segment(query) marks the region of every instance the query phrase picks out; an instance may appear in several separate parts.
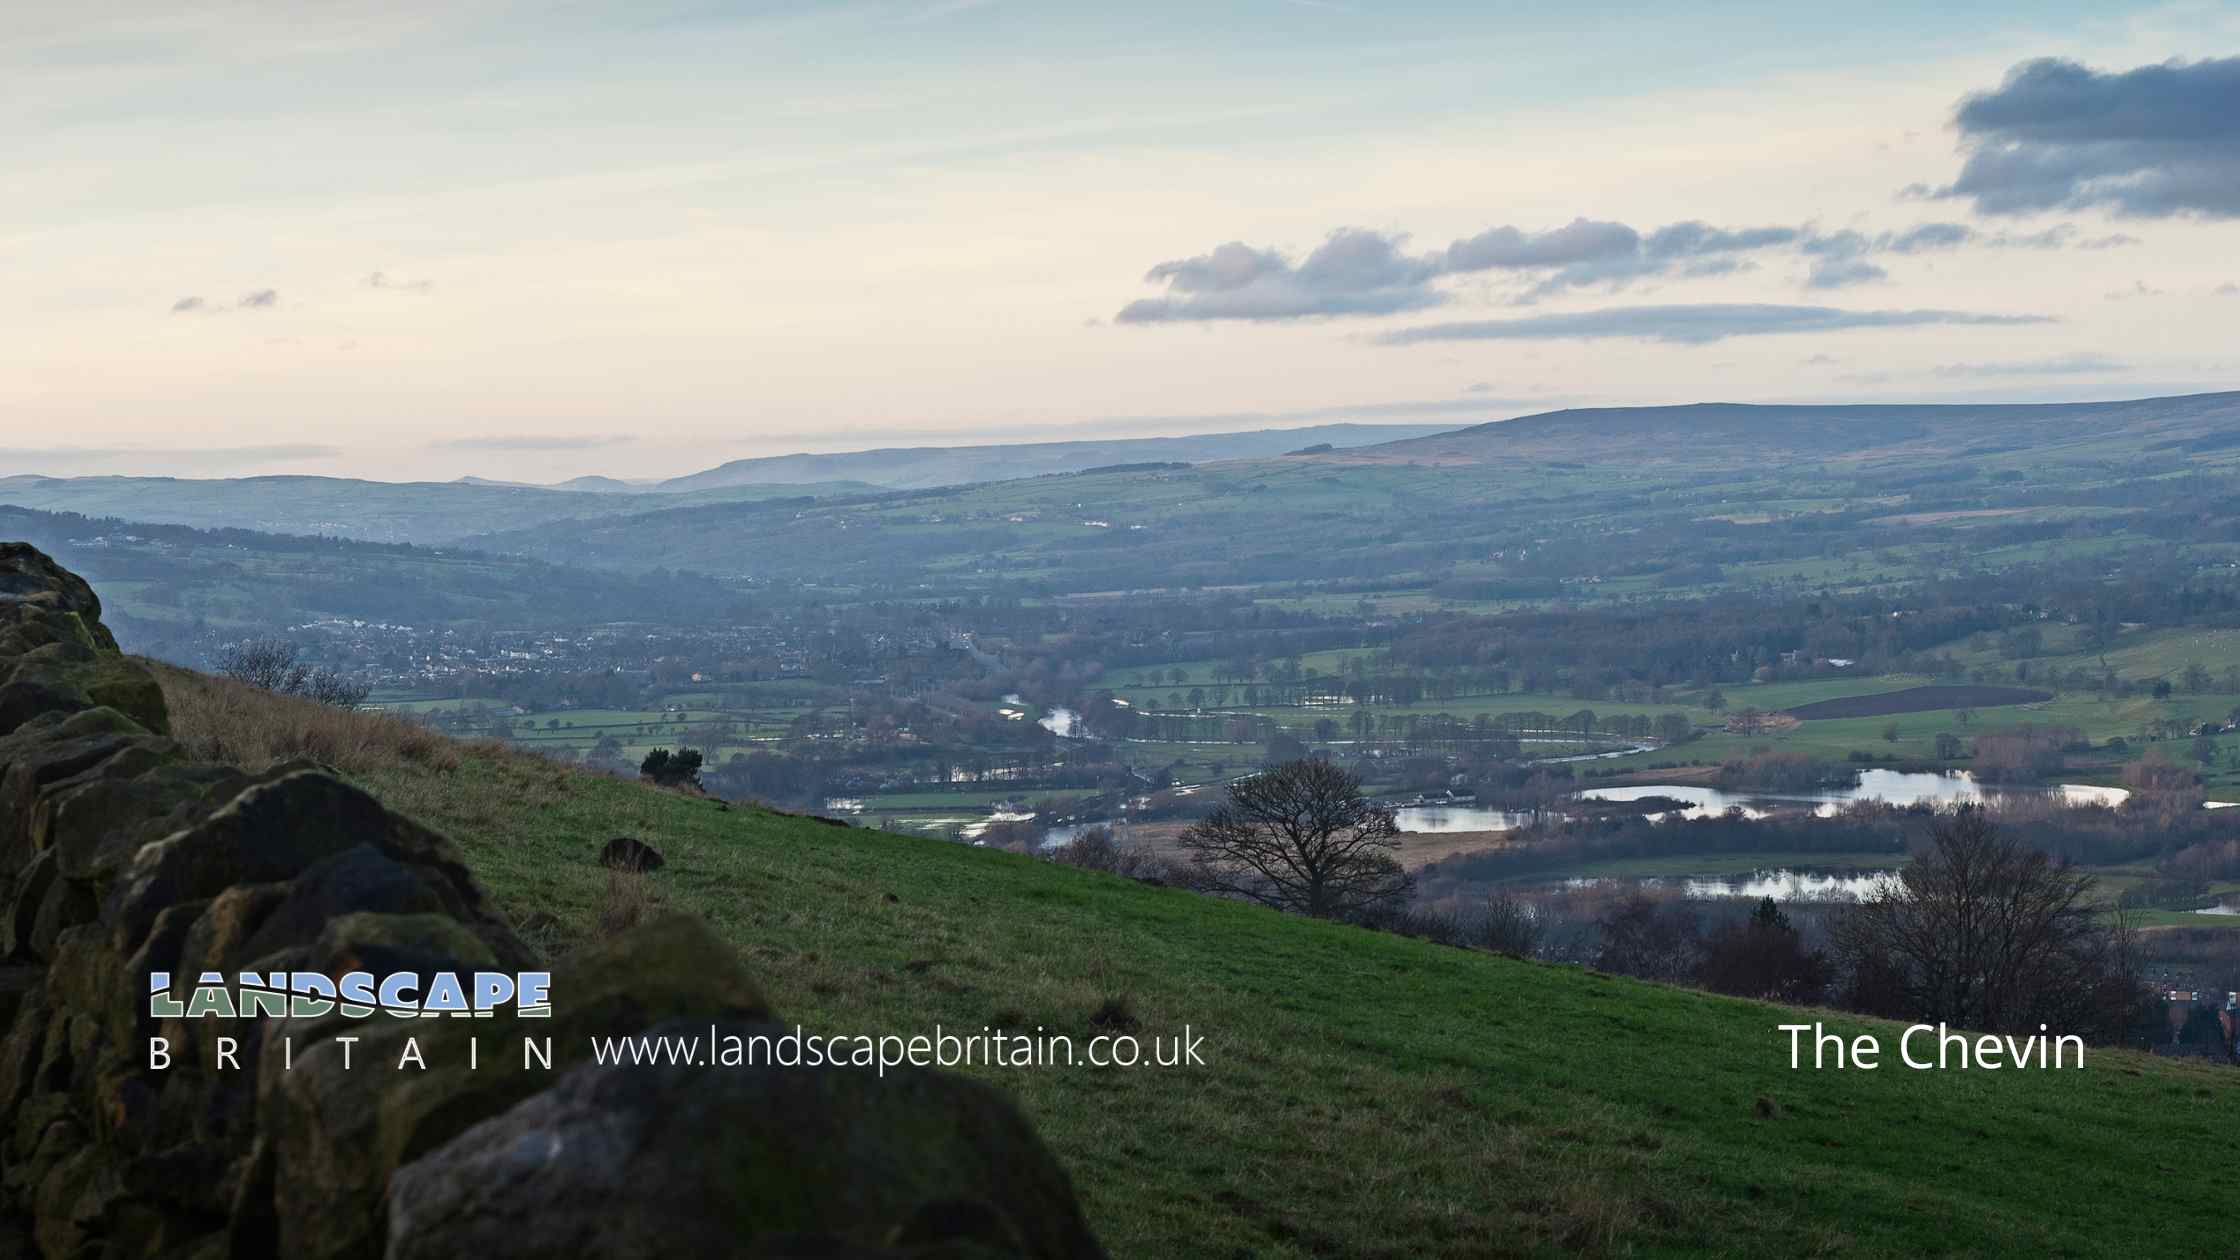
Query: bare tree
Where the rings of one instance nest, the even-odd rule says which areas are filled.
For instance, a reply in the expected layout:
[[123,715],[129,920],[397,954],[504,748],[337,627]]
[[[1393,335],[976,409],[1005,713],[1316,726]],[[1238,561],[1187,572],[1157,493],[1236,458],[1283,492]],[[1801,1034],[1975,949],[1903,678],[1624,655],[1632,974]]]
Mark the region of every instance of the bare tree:
[[1229,785],[1227,801],[1182,834],[1179,846],[1192,856],[1195,881],[1202,888],[1317,917],[1346,917],[1403,903],[1412,890],[1412,880],[1391,854],[1398,848],[1393,812],[1373,806],[1361,793],[1359,777],[1328,761],[1300,758]]
[[1681,900],[1663,900],[1638,891],[1609,908],[1598,921],[1601,941],[1593,964],[1600,970],[1668,983],[1680,983],[1694,975],[1701,953],[1700,926],[1695,912]]
[[300,673],[299,659],[300,651],[296,644],[282,639],[248,640],[228,646],[218,658],[218,672],[224,676],[267,691],[285,691],[291,679]]
[[1978,806],[1965,806],[1933,826],[1928,843],[1888,887],[1837,921],[1835,940],[1858,986],[1864,977],[1878,993],[1854,995],[1877,1014],[1948,1023],[1989,1032],[2036,1031],[2039,1024],[2104,1040],[2119,1037],[2138,1008],[2141,988],[2132,932],[2119,917],[2111,921],[2092,895],[2094,881],[2003,830]]
[[364,703],[370,689],[330,669],[312,667],[300,662],[300,649],[296,643],[280,639],[247,640],[227,647],[218,659],[218,671],[221,675],[267,691],[296,696],[343,708],[354,708]]
[[1483,940],[1488,949],[1518,957],[1531,957],[1535,954],[1545,927],[1543,919],[1534,906],[1512,891],[1500,888],[1489,897],[1483,931]]

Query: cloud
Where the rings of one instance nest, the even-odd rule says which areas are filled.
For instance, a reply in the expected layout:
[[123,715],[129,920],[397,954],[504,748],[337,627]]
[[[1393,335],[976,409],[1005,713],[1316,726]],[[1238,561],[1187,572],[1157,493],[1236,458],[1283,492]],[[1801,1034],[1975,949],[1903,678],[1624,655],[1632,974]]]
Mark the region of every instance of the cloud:
[[1849,310],[1820,306],[1756,304],[1693,304],[1636,306],[1514,319],[1436,324],[1394,331],[1375,338],[1375,344],[1395,346],[1444,341],[1589,339],[1638,339],[1680,344],[1707,344],[1731,337],[1826,332],[1860,328],[1935,325],[2017,325],[2055,322],[2048,316],[1975,313],[1949,310]]
[[1400,251],[1404,238],[1358,229],[1340,229],[1295,267],[1282,254],[1231,241],[1203,255],[1158,264],[1145,275],[1146,282],[1166,284],[1170,296],[1131,302],[1115,316],[1119,323],[1149,323],[1196,320],[1276,320],[1348,315],[1381,315],[1433,306],[1445,300],[1445,295],[1427,286],[1438,270],[1429,259],[1410,259]]
[[1625,224],[1576,218],[1568,225],[1538,233],[1527,233],[1513,226],[1497,227],[1451,244],[1445,252],[1442,267],[1458,273],[1499,268],[1519,269],[1569,265],[1633,256],[1639,252],[1641,239],[1636,231]]
[[1960,224],[1947,222],[1933,222],[1919,225],[1902,233],[1885,237],[1884,247],[1890,252],[1902,254],[1913,254],[1953,248],[1970,241],[1975,235],[1972,229]]
[[408,281],[393,277],[382,271],[376,271],[369,274],[363,281],[363,286],[370,289],[425,294],[432,290],[432,283],[426,280]]
[[1223,320],[1271,321],[1394,314],[1444,305],[1450,296],[1437,282],[1471,274],[1506,273],[1529,282],[1513,299],[1521,305],[1573,289],[1601,285],[1613,292],[1646,277],[1710,278],[1755,268],[1749,253],[1791,248],[1814,260],[1804,282],[1809,289],[1834,289],[1887,278],[1884,268],[1866,260],[1873,255],[1918,255],[1966,247],[2051,249],[2064,247],[2075,230],[2067,223],[2028,235],[1987,235],[1959,222],[1925,222],[1901,231],[1823,233],[1809,225],[1726,228],[1696,220],[1673,223],[1645,233],[1621,222],[1579,217],[1560,227],[1534,232],[1511,225],[1498,226],[1423,254],[1407,253],[1405,235],[1341,228],[1296,266],[1283,252],[1232,241],[1201,255],[1162,262],[1145,273],[1146,283],[1165,285],[1166,295],[1128,303],[1115,322],[1133,324]]
[[1943,364],[1934,369],[1933,375],[1946,378],[2008,377],[2130,372],[2134,369],[2132,364],[2109,356],[2088,352],[2043,359]]
[[172,314],[192,314],[215,315],[224,313],[230,310],[256,310],[273,308],[278,304],[279,296],[276,290],[267,288],[249,291],[232,305],[213,305],[200,296],[184,296],[174,301],[169,308]]
[[1830,257],[1815,262],[1808,274],[1806,286],[1813,289],[1835,289],[1887,279],[1888,274],[1884,268],[1860,258],[1846,257]]
[[1622,223],[1577,218],[1565,226],[1532,235],[1507,225],[1452,243],[1436,260],[1443,276],[1493,270],[1546,273],[1524,300],[1602,283],[1618,289],[1636,279],[1677,271],[1690,277],[1708,277],[1744,269],[1746,264],[1732,255],[1796,243],[1806,234],[1803,229],[1781,226],[1728,229],[1693,220],[1670,224],[1645,235]]
[[[2074,235],[2075,229],[2070,224],[2061,224],[2035,233],[2015,234],[2002,233],[1987,237],[1978,235],[1975,239],[1988,246],[1998,248],[2056,249],[2065,247]],[[2097,249],[2136,242],[2135,238],[2118,234],[2079,244],[2078,248]]]
[[1238,240],[1148,269],[1144,282],[1168,287],[1165,296],[1136,300],[1120,310],[1115,323],[1184,323],[1188,321],[1277,321],[1344,316],[1384,316],[1445,305],[1450,295],[1437,282],[1477,274],[1507,274],[1526,281],[1512,300],[1521,306],[1572,289],[1604,284],[1611,292],[1653,275],[1688,279],[1728,276],[1757,267],[1749,253],[1791,248],[1813,261],[1803,281],[1808,289],[1839,289],[1889,277],[1869,256],[1906,256],[1971,247],[1986,249],[2063,249],[2075,233],[2069,223],[2030,233],[1984,233],[1955,222],[1923,222],[1903,231],[1823,233],[1812,226],[1747,226],[1740,230],[1691,219],[1644,232],[1620,222],[1579,218],[1543,232],[1503,223],[1424,254],[1407,252],[1407,235],[1352,229],[1336,230],[1297,266],[1280,249],[1258,249]]
[[440,449],[520,452],[586,450],[632,442],[637,439],[629,435],[544,435],[528,434],[467,437],[431,442],[431,447]]
[[1951,251],[1967,246],[1986,248],[2048,250],[2065,248],[2076,232],[2073,226],[2065,223],[2027,234],[2006,233],[1986,234],[1960,222],[1930,221],[1902,231],[1885,231],[1871,236],[1849,228],[1832,233],[1805,232],[1799,239],[1799,251],[1814,260],[1804,283],[1808,289],[1833,289],[1886,279],[1889,274],[1882,266],[1866,261],[1869,255],[1888,254],[1911,256]]
[[2120,232],[2087,240],[2079,243],[2078,248],[2086,250],[2101,250],[2139,244],[2140,239]]
[[2240,57],[2192,62],[2178,60],[2107,74],[2061,58],[2035,60],[2013,67],[2000,87],[1965,97],[1954,116],[1968,155],[1954,183],[1928,192],[1930,196],[1969,199],[1980,214],[2019,214],[2059,208],[2105,207],[2123,215],[2151,218],[2193,213],[2209,217],[2240,217]]

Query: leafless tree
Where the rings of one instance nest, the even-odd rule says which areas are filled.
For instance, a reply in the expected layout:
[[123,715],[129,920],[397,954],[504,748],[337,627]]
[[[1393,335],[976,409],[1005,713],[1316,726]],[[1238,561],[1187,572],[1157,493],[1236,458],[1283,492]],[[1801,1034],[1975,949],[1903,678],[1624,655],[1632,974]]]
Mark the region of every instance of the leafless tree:
[[1891,885],[1837,921],[1835,940],[1854,977],[1871,977],[1880,994],[1855,994],[1878,1013],[1993,1032],[2036,1031],[2039,1024],[2104,1040],[2120,1036],[2138,1006],[2141,989],[2133,933],[2093,897],[2093,880],[2000,828],[1980,806],[1965,806],[1936,824],[1924,846]]
[[300,697],[342,708],[354,708],[364,703],[369,688],[331,669],[317,668],[301,663],[299,645],[283,639],[249,640],[227,647],[218,659],[219,674],[267,691]]
[[1520,957],[1531,957],[1536,953],[1544,928],[1543,919],[1534,906],[1512,891],[1500,889],[1488,898],[1483,934],[1484,944],[1493,951]]
[[1397,828],[1391,811],[1376,807],[1362,795],[1358,777],[1331,762],[1300,758],[1229,785],[1227,801],[1182,834],[1179,847],[1191,855],[1196,883],[1202,888],[1317,917],[1346,917],[1401,904],[1412,891],[1412,881],[1395,858]]

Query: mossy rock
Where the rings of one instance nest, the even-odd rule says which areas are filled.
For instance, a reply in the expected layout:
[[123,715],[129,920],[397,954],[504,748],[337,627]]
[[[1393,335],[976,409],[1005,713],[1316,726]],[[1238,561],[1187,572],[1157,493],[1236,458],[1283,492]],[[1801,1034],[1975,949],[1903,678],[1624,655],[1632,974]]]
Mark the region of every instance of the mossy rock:
[[149,731],[158,734],[169,734],[168,707],[159,682],[152,671],[136,661],[114,654],[113,649],[77,670],[78,684],[96,705],[115,709],[131,717]]
[[[762,1066],[619,1065],[579,1067],[554,1086],[398,1171],[389,1194],[391,1260],[427,1260],[464,1254],[495,1260],[569,1254],[648,1258],[673,1255],[990,1255],[1051,1259],[1101,1257],[1066,1174],[1023,1117],[994,1089],[966,1078],[928,1070],[782,1067]],[[781,1037],[791,1030],[767,1023],[718,1025],[715,1035]],[[708,1025],[675,1020],[651,1030],[654,1036],[706,1038]]]
[[[668,1017],[689,1016],[700,1021],[768,1018],[767,1003],[731,949],[695,918],[662,915],[620,936],[587,949],[553,967],[550,1018],[396,1019],[383,1014],[356,1021],[334,1016],[272,1025],[260,1063],[259,1123],[274,1145],[276,1229],[284,1255],[311,1257],[378,1255],[382,1195],[392,1171],[552,1083],[559,1071],[589,1057],[591,1037],[638,1032]],[[493,965],[487,949],[461,926],[435,915],[360,915],[337,921],[309,955],[314,970],[382,970],[401,960],[425,971],[444,949],[457,949],[453,970]],[[550,1049],[553,1069],[524,1066],[524,1037]],[[282,1071],[272,1037],[291,1036],[293,1070]],[[409,1039],[425,1066],[398,1070]],[[347,1070],[341,1036],[354,1036]]]
[[450,888],[453,904],[494,944],[524,960],[531,956],[493,911],[455,848],[443,837],[386,809],[370,795],[322,771],[298,770],[247,786],[220,808],[179,833],[139,847],[106,908],[121,952],[136,949],[161,911],[176,902],[211,897],[238,883],[288,881],[323,860],[364,843],[394,860],[422,867]]
[[73,778],[131,749],[170,749],[170,742],[148,734],[123,714],[106,708],[83,710],[64,717],[49,714],[0,741],[0,879],[14,875],[32,856],[33,817],[43,794],[50,785]]
[[35,804],[29,824],[29,843],[34,851],[53,850],[65,875],[107,889],[128,869],[141,846],[166,837],[208,816],[251,781],[238,770],[178,760],[168,741],[150,741],[46,788]]
[[18,542],[0,543],[0,631],[35,625],[52,635],[101,651],[116,653],[119,647],[100,619],[101,603],[89,583],[31,545]]

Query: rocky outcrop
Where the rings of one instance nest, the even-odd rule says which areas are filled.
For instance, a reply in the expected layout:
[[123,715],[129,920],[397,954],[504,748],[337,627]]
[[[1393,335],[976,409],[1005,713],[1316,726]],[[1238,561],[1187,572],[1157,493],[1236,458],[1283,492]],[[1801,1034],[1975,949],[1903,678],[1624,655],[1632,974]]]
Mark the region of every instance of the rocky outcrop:
[[[696,920],[660,916],[580,953],[545,965],[507,925],[451,843],[316,765],[289,764],[254,773],[192,761],[169,736],[163,696],[152,675],[118,653],[89,586],[30,547],[0,543],[0,1251],[63,1257],[358,1257],[603,1255],[1099,1256],[1064,1173],[1017,1113],[990,1089],[936,1072],[591,1063],[594,1038],[770,1029],[775,1016],[734,953]],[[152,1014],[149,975],[256,972],[513,972],[550,971],[550,1016],[189,1019]]]

